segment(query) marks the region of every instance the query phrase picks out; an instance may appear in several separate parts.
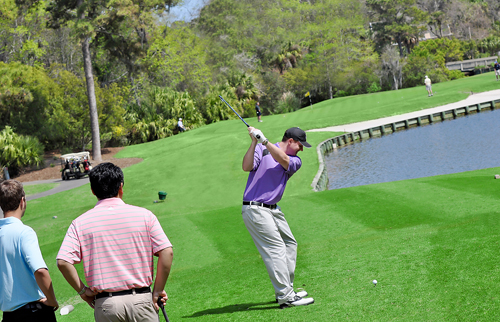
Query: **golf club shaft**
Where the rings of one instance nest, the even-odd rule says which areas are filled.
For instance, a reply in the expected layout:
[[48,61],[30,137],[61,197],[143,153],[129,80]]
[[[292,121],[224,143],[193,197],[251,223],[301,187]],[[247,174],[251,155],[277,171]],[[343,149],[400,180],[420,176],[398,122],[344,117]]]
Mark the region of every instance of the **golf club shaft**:
[[[231,107],[231,105],[224,100],[221,95],[219,95],[220,99],[234,112],[247,127],[250,127],[248,123]],[[260,135],[257,135],[256,138],[259,139],[260,139]]]
[[234,112],[247,127],[250,127],[248,123],[246,123],[246,121],[232,108],[230,104],[225,101],[222,97],[222,96],[219,95],[220,99]]
[[159,297],[158,300],[158,304],[162,311],[165,319],[167,321],[165,322],[169,322],[169,320],[166,312],[164,306],[163,302],[161,301],[161,297]]

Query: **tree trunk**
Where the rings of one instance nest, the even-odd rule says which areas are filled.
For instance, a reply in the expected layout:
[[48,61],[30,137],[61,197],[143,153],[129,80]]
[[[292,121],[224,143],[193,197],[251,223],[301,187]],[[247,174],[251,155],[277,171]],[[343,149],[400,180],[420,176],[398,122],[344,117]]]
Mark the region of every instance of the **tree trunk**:
[[98,118],[98,114],[97,110],[94,83],[91,60],[89,39],[90,38],[86,37],[82,44],[83,59],[87,88],[87,93],[89,104],[89,109],[91,125],[92,139],[92,148],[93,160],[98,162],[102,161],[101,153],[100,136]]
[[327,64],[327,79],[328,83],[329,97],[331,99],[333,99],[333,90],[330,76],[330,72]]
[[137,89],[135,85],[134,79],[131,72],[129,72],[129,80],[132,86],[132,88],[134,95],[134,99],[136,100],[136,104],[140,107],[141,107],[141,103],[139,99],[138,92],[137,94]]
[[400,54],[401,59],[404,55],[402,41],[400,36],[398,34],[397,38],[397,42]]

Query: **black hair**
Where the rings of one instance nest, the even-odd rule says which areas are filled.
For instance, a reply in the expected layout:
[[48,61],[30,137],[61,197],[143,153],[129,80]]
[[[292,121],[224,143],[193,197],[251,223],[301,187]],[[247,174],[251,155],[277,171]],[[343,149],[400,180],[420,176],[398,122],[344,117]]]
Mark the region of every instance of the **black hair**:
[[120,186],[124,181],[123,171],[117,166],[109,162],[105,162],[98,165],[91,170],[89,174],[89,178],[92,190],[96,196],[99,200],[116,197],[118,194]]

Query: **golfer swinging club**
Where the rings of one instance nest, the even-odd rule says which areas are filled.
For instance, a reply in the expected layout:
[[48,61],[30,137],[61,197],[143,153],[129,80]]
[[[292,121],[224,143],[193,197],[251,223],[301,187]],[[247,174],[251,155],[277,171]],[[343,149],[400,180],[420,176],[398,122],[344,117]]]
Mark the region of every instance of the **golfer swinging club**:
[[252,142],[243,159],[242,166],[243,170],[250,172],[243,198],[242,216],[245,224],[264,262],[275,291],[275,296],[281,308],[306,305],[314,303],[314,298],[305,298],[308,294],[304,291],[296,293],[293,288],[296,263],[297,243],[283,214],[280,207],[275,204],[281,200],[287,181],[301,166],[301,159],[297,156],[298,152],[303,150],[303,146],[312,147],[306,140],[306,133],[298,127],[291,128],[286,131],[281,142],[273,144],[268,141],[260,130],[250,127],[248,129]]

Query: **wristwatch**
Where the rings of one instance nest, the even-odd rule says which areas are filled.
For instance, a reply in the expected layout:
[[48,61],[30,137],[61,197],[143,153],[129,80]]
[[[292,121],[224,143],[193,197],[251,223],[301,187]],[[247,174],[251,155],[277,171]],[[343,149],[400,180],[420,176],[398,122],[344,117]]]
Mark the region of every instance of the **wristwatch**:
[[262,144],[265,146],[268,144],[269,140],[267,138]]
[[81,291],[78,292],[78,296],[79,294],[80,296],[84,294],[87,288],[88,287],[84,286]]

